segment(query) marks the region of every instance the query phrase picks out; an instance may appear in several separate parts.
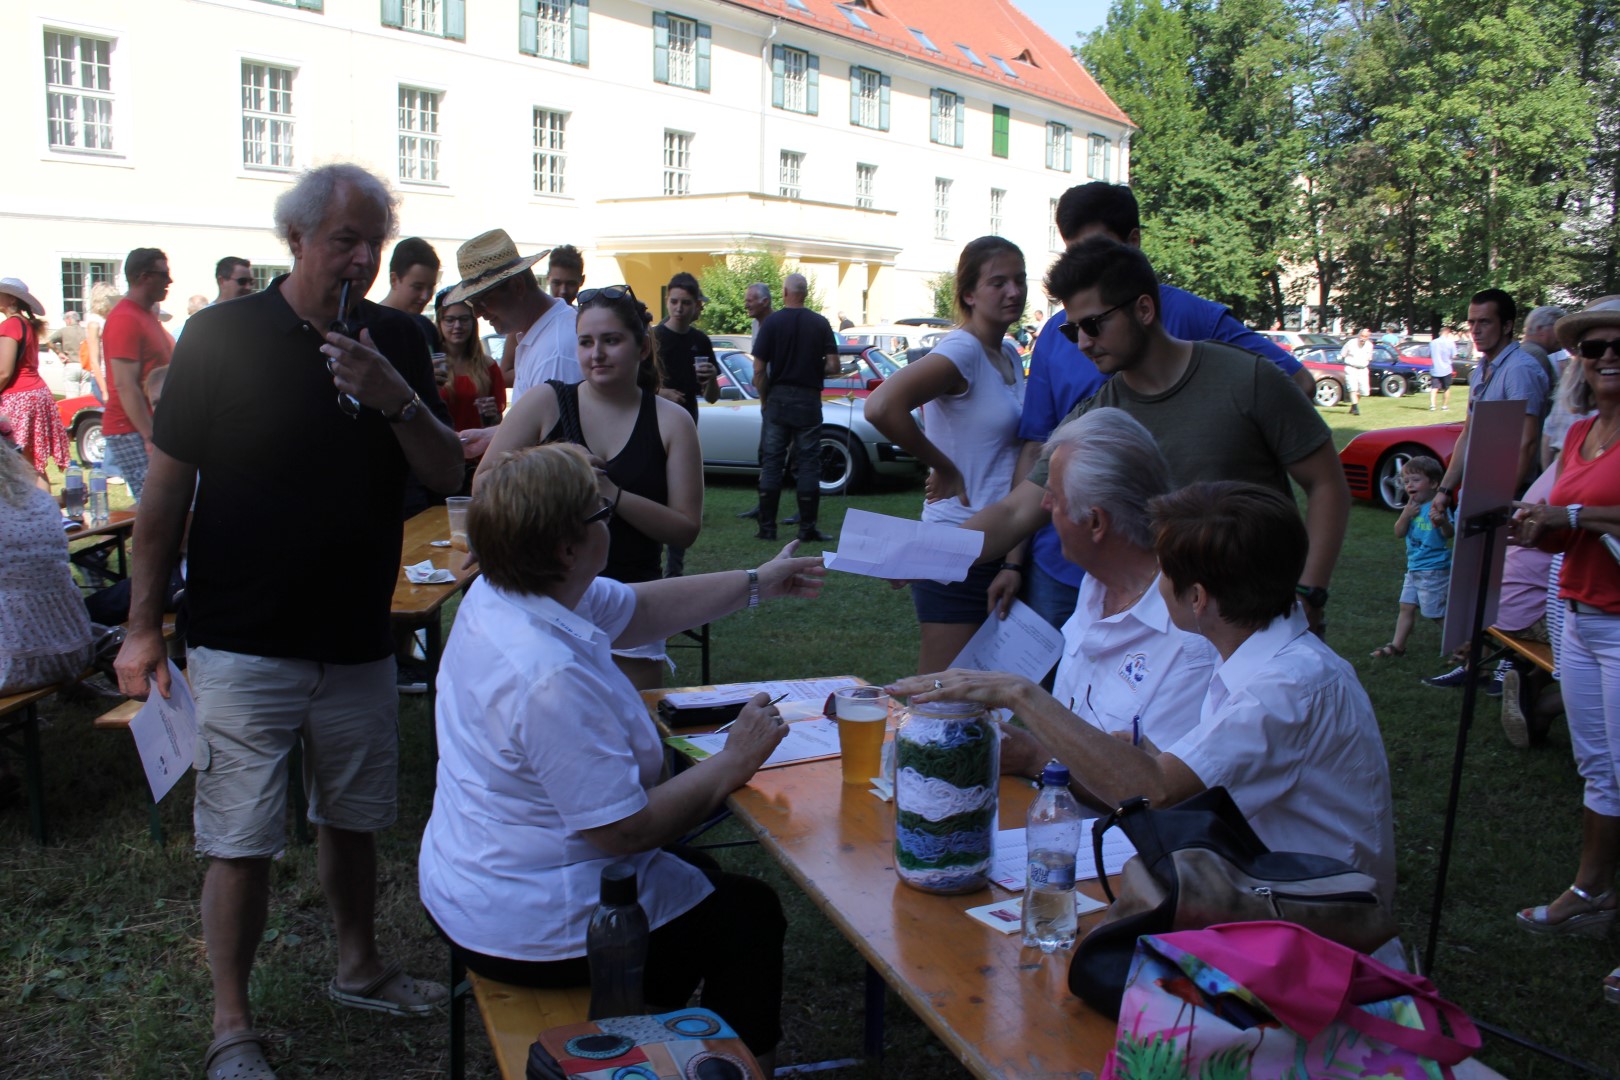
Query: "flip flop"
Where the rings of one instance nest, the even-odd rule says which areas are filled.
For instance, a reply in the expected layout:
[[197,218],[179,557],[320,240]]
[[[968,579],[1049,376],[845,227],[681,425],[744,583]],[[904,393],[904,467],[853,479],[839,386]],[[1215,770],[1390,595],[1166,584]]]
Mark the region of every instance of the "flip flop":
[[345,1006],[399,1016],[413,1016],[429,1014],[438,1006],[448,1002],[449,993],[446,987],[436,982],[415,979],[404,974],[400,965],[394,963],[387,966],[381,975],[365,987],[352,991],[341,990],[334,977],[328,984],[327,993],[331,999]]
[[1380,659],[1395,658],[1404,656],[1406,651],[1404,647],[1399,647],[1392,643],[1388,643],[1370,653],[1370,658]]
[[204,1067],[206,1080],[275,1080],[275,1074],[264,1055],[259,1034],[251,1029],[220,1036],[211,1043],[205,1055]]

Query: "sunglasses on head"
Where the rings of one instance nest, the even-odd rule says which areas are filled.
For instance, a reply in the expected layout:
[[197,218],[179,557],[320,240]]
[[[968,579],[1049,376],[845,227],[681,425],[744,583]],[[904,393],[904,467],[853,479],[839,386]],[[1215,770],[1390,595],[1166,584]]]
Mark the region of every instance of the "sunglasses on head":
[[1109,316],[1135,302],[1133,298],[1100,313],[1083,317],[1074,321],[1060,324],[1059,331],[1070,343],[1078,344],[1078,333],[1083,330],[1088,338],[1095,339],[1100,335],[1103,321]]
[[1620,338],[1589,338],[1578,343],[1577,350],[1583,358],[1593,360],[1600,359],[1607,353],[1612,351],[1620,357]]
[[615,285],[581,291],[576,298],[576,305],[581,308],[599,298],[608,301],[615,301],[628,295],[634,301],[636,297],[629,285]]
[[612,517],[614,510],[614,504],[604,496],[601,496],[602,506],[596,511],[585,518],[583,524],[588,525],[608,520]]

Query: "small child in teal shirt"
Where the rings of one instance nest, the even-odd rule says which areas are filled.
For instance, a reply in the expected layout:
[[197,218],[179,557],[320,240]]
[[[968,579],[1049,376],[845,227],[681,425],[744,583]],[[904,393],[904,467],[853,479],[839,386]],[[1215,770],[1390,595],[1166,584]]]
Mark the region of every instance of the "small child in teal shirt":
[[1439,624],[1445,617],[1451,565],[1450,541],[1454,534],[1454,519],[1449,512],[1433,507],[1432,502],[1444,474],[1441,464],[1432,457],[1421,455],[1409,459],[1400,476],[1409,498],[1394,527],[1395,536],[1406,541],[1407,567],[1400,598],[1400,606],[1393,640],[1371,653],[1375,659],[1402,656],[1419,613]]

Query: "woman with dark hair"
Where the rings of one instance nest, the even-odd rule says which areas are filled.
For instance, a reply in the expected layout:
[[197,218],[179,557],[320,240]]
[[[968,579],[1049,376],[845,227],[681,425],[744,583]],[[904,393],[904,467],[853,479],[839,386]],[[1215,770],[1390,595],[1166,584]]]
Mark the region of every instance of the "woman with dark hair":
[[10,421],[18,444],[34,472],[36,486],[49,492],[46,468],[51,459],[64,469],[71,463],[66,431],[56,408],[55,398],[38,372],[38,357],[44,307],[18,278],[0,278],[0,413]]
[[[553,379],[520,398],[501,425],[475,477],[475,485],[499,453],[543,442],[570,441],[588,449],[605,495],[615,509],[609,528],[612,541],[604,576],[630,584],[661,578],[661,546],[691,547],[701,528],[703,496],[702,465],[695,425],[681,406],[661,397],[651,315],[627,285],[580,292],[575,326],[583,381],[572,386]],[[669,659],[661,641],[614,652],[620,667],[639,690],[662,686],[662,667]]]
[[[955,280],[959,327],[940,340],[930,353],[886,380],[864,403],[865,416],[879,431],[929,467],[922,521],[959,526],[976,510],[998,502],[1022,477],[1015,475],[1020,443],[1017,433],[1024,393],[1023,362],[1006,336],[1008,328],[1022,317],[1029,292],[1021,249],[1001,237],[985,236],[971,241],[960,254]],[[975,566],[965,581],[948,585],[925,581],[911,584],[920,629],[919,672],[937,670],[953,661],[993,608],[1004,615],[1019,587],[1023,544],[1008,552],[1006,563]],[[912,414],[927,405],[926,435]]]
[[499,364],[493,360],[485,349],[478,333],[478,319],[469,303],[444,304],[449,289],[439,291],[435,306],[436,325],[448,367],[448,380],[439,391],[449,410],[453,426],[458,432],[497,424],[506,407],[506,388]]

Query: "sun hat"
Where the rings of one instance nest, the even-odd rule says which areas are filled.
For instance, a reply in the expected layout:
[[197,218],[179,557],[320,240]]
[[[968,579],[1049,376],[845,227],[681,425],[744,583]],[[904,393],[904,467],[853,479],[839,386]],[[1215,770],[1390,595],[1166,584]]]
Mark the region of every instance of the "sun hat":
[[525,270],[550,253],[550,248],[528,257],[519,257],[515,243],[504,229],[495,229],[476,236],[460,246],[457,251],[458,269],[463,279],[443,296],[441,307],[463,302],[494,287]]
[[1620,326],[1620,294],[1613,294],[1597,299],[1579,312],[1562,317],[1555,323],[1555,333],[1562,348],[1573,352],[1581,337],[1586,331],[1596,326]]
[[43,316],[45,312],[44,306],[29,290],[25,283],[18,278],[0,278],[0,293],[11,295],[23,301],[32,311],[35,316]]

